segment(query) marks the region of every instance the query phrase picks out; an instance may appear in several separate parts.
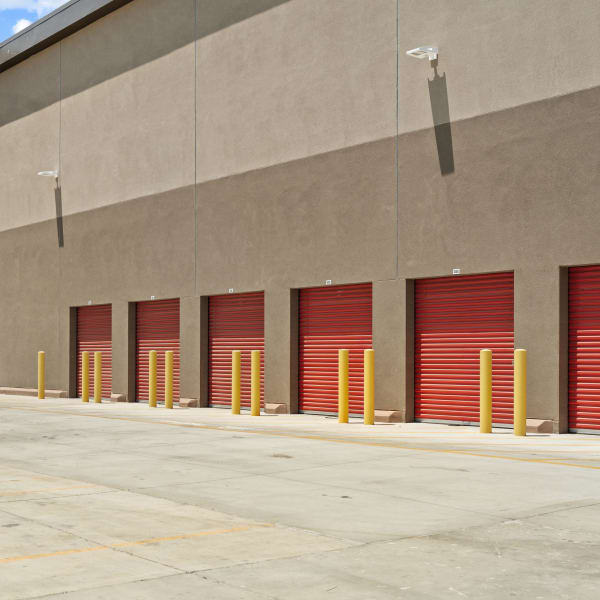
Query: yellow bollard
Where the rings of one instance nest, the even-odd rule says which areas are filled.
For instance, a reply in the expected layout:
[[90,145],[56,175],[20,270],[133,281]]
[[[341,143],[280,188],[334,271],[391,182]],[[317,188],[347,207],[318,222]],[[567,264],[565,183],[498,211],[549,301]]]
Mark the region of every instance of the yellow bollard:
[[173,351],[166,351],[165,354],[165,408],[169,409],[173,409]]
[[338,354],[338,419],[339,423],[348,423],[349,403],[349,351],[346,349],[339,349]]
[[156,407],[157,403],[157,353],[154,349],[149,352],[149,379],[148,383],[149,391],[149,407]]
[[82,402],[89,403],[89,352],[83,350],[81,360],[82,361],[81,368],[81,378],[82,398]]
[[492,433],[492,351],[488,349],[484,349],[480,351],[480,433]]
[[45,399],[45,351],[39,351],[38,354],[38,399]]
[[514,355],[514,436],[526,436],[526,406],[527,402],[526,395],[526,371],[527,351],[523,349],[516,349]]
[[364,424],[369,425],[374,425],[374,350],[369,349],[364,351]]
[[102,352],[95,352],[94,355],[94,403],[101,403],[102,399],[101,395],[101,391],[102,371],[101,364]]
[[232,391],[231,410],[232,414],[240,415],[241,398],[240,394],[241,386],[241,351],[236,350],[232,352]]
[[253,350],[251,353],[251,416],[260,416],[260,350]]

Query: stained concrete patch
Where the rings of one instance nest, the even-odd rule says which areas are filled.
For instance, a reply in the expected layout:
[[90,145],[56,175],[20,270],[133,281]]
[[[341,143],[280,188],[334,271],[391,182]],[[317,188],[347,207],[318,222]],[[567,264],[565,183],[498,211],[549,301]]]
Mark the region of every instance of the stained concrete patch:
[[[11,536],[12,544],[3,544],[0,559],[0,572],[5,573],[15,599],[40,583],[36,577],[45,577],[44,573],[59,572],[65,589],[78,589],[80,578],[86,581],[85,570],[90,568],[90,554],[113,574],[107,580],[113,582],[131,581],[139,576],[162,574],[170,567],[175,571],[195,571],[334,550],[350,546],[352,542],[330,538],[313,532],[280,527],[188,505],[182,512],[181,504],[165,499],[140,495],[133,492],[112,490],[106,493],[93,495],[84,494],[40,499],[31,498],[12,502],[0,513],[0,525],[18,525],[22,529]],[[132,577],[125,577],[119,568],[113,573],[110,566],[121,555],[127,555],[125,563],[133,562],[131,569]],[[21,485],[33,485],[33,481],[26,481],[26,472],[10,469],[10,477],[17,477]],[[19,587],[19,573],[37,573],[28,578],[26,586]],[[80,573],[68,574],[66,565],[70,562]],[[60,481],[45,476],[46,484],[54,485]],[[157,573],[150,565],[160,565]]]
[[2,467],[0,471],[0,504],[33,499],[39,499],[75,495],[79,495],[83,493],[101,493],[111,490],[107,487],[71,479],[38,474],[14,468]]
[[278,559],[334,550],[351,546],[353,543],[332,539],[325,536],[291,528],[273,527],[265,528],[251,526],[245,529],[208,537],[194,538],[162,544],[135,548],[136,555],[189,571],[212,570],[236,564],[250,563],[255,564]]
[[[158,485],[173,485],[195,481],[225,478],[238,475],[236,471],[221,470],[168,458],[149,457],[141,452],[119,453],[104,451],[87,455],[74,453],[67,456],[38,459],[46,472],[58,477],[64,476],[68,473],[72,477],[84,479],[100,485],[101,482],[110,486],[128,489],[150,487]],[[15,463],[23,466],[23,462],[19,461]]]
[[352,543],[297,529],[276,527],[268,523],[255,522],[189,505],[184,512],[179,505],[168,500],[140,496],[136,493],[115,491],[100,496],[59,498],[42,501],[18,502],[11,504],[11,513],[60,530],[74,530],[85,539],[94,540],[92,545],[121,546],[129,553],[184,570],[200,570],[242,562],[250,562],[336,549],[348,546]]
[[[302,600],[306,598],[362,599],[397,598],[438,600],[442,598],[476,598],[480,600],[502,600],[515,597],[530,600],[554,600],[559,599],[596,600],[600,584],[600,545],[588,535],[571,536],[553,528],[541,528],[534,522],[507,521],[487,527],[464,528],[438,535],[388,542],[380,542],[330,553],[310,556],[263,565],[235,567],[220,570],[216,577],[259,593],[268,593],[291,600]],[[289,587],[289,580],[295,581],[295,586]]]
[[6,566],[5,560],[9,558],[49,552],[53,552],[58,548],[65,550],[81,549],[90,546],[87,541],[66,531],[57,530],[39,523],[22,518],[17,515],[0,510],[0,526],[11,525],[0,536],[0,573]]
[[[562,477],[564,467],[557,465],[542,465],[536,469],[526,462],[516,462],[509,468],[500,462],[475,456],[469,461],[460,461],[461,468],[455,454],[441,454],[432,461],[432,456],[416,452],[394,457],[382,457],[369,465],[350,463],[333,467],[309,468],[290,472],[282,475],[285,479],[300,482],[320,483],[353,492],[365,490],[402,500],[438,505],[447,508],[501,517],[508,517],[522,511],[535,510],[552,498],[552,503],[567,502],[597,495],[600,472],[596,475],[583,469],[571,472],[568,478]],[[523,489],[523,479],[528,481],[527,489]],[[476,488],[478,493],[471,493]]]
[[[339,537],[360,542],[428,534],[462,525],[487,524],[494,521],[493,517],[443,505],[441,501],[434,503],[399,497],[402,492],[399,488],[397,497],[365,491],[369,486],[361,486],[360,478],[350,486],[329,486],[325,477],[318,477],[316,481],[293,481],[280,476],[258,476],[213,482],[209,485],[197,484],[182,485],[175,488],[153,488],[145,492],[151,495],[172,497],[181,502],[196,503],[213,507],[218,510],[237,514],[241,511],[255,519],[268,519],[279,524],[317,531],[324,535]],[[368,462],[354,468],[367,474],[370,467]]]
[[[573,503],[547,506],[535,514],[522,515],[514,520],[518,523],[522,519],[527,519],[528,523],[535,525],[544,530],[553,530],[567,540],[576,539],[580,543],[589,543],[600,549],[600,499],[593,500],[589,499]],[[600,564],[597,570],[600,576]]]
[[23,518],[34,520],[39,523],[65,530],[77,529],[78,534],[99,544],[110,545],[130,541],[181,535],[213,529],[218,530],[249,524],[248,521],[196,507],[190,507],[182,512],[180,505],[166,500],[145,497],[134,493],[113,490],[106,494],[90,496],[75,496],[35,501],[15,502],[10,505],[10,512]]
[[116,550],[103,550],[100,557],[98,552],[93,552],[50,557],[42,559],[0,564],[2,587],[2,597],[8,600],[18,600],[42,597],[49,594],[75,590],[84,590],[109,584],[119,584],[146,578],[169,575],[179,571]]

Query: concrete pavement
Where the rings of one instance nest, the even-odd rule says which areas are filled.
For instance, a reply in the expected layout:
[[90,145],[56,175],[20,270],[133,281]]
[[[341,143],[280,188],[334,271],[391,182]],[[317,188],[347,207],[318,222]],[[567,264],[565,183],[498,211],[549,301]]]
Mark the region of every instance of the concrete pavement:
[[2,598],[129,599],[195,598],[226,599],[424,599],[457,598],[596,599],[600,588],[600,436],[535,434],[518,440],[507,429],[482,437],[475,428],[422,424],[339,425],[334,419],[306,415],[234,416],[220,409],[153,409],[139,404],[85,404],[73,399],[42,400],[0,396],[0,577]]

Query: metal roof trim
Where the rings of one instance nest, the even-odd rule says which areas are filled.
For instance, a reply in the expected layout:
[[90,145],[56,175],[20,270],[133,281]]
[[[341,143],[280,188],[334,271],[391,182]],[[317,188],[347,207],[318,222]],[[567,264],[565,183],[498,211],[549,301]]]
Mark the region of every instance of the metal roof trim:
[[18,33],[4,41],[0,43],[0,73],[52,45],[126,4],[133,0],[71,0]]

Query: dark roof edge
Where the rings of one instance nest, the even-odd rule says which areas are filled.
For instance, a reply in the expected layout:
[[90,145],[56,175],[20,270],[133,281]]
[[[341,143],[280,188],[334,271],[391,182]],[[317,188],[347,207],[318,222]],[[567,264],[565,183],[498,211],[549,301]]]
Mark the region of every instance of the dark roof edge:
[[133,0],[71,0],[20,32],[0,43],[0,72],[7,70],[16,64],[39,52],[126,4]]

